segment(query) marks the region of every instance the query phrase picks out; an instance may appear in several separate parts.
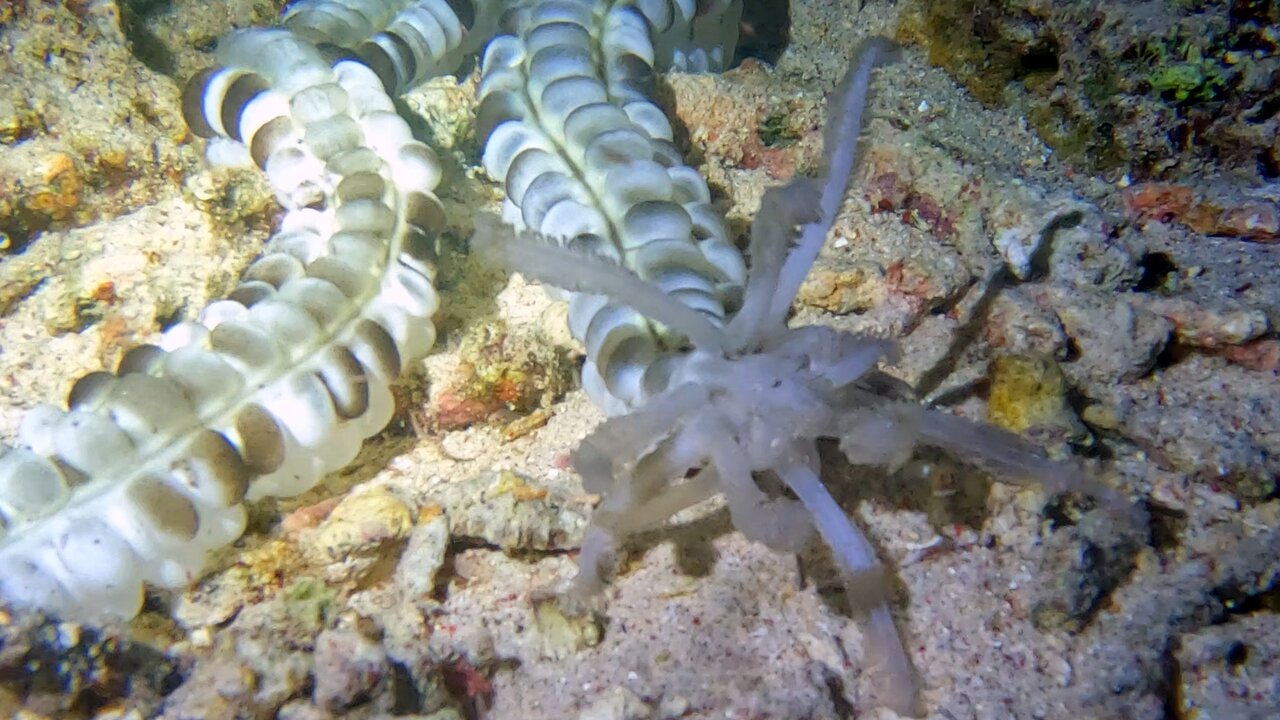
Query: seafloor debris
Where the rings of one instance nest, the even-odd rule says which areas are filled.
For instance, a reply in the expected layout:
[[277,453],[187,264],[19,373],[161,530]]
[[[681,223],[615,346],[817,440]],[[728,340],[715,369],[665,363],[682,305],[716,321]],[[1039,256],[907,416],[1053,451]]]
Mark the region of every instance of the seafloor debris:
[[95,629],[68,622],[53,622],[38,614],[11,615],[0,610],[0,716],[23,717],[25,712],[37,717],[68,717],[123,704],[148,717],[156,712],[163,700],[183,679],[181,662],[148,644],[134,641],[123,628]]

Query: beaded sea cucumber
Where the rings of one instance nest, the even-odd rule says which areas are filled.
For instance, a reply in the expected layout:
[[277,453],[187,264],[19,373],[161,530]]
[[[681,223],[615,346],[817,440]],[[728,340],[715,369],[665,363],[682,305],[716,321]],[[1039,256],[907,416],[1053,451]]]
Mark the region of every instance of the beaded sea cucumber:
[[[437,306],[431,250],[444,213],[433,192],[441,173],[433,151],[413,138],[374,71],[363,62],[329,57],[300,30],[322,37],[333,29],[303,4],[289,21],[292,28],[238,32],[219,44],[219,66],[194,78],[184,98],[184,111],[194,132],[241,143],[266,174],[286,212],[278,230],[228,298],[208,305],[196,320],[169,328],[156,344],[130,349],[114,372],[93,372],[74,383],[65,409],[39,406],[23,417],[16,446],[0,456],[0,597],[13,604],[89,621],[132,617],[141,606],[143,582],[166,588],[186,586],[201,571],[207,552],[237,539],[245,526],[245,498],[296,494],[353,459],[363,439],[383,428],[393,412],[389,383],[435,342],[431,318]],[[403,16],[387,11],[366,16],[359,30],[369,36]],[[443,2],[415,3],[413,8],[451,12]]]
[[[741,301],[746,266],[720,214],[711,206],[709,188],[697,171],[683,164],[667,117],[649,98],[655,61],[673,63],[688,54],[661,56],[655,51],[671,45],[666,35],[679,27],[668,4],[556,0],[535,4],[516,15],[512,34],[498,37],[484,50],[476,135],[486,139],[483,160],[487,172],[505,183],[504,218],[574,249],[614,261],[719,324]],[[576,294],[570,298],[569,329],[588,349],[582,384],[590,397],[609,414],[625,413],[665,387],[666,355],[684,340],[670,336],[634,310],[600,295]],[[722,58],[736,39],[736,27],[709,55]]]

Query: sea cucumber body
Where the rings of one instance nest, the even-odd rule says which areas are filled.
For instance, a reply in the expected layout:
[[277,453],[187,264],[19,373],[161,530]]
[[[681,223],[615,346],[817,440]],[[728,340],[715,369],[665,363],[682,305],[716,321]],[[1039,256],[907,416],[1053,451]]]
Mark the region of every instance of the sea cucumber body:
[[130,350],[114,373],[94,372],[75,383],[65,411],[48,405],[31,410],[21,425],[18,445],[0,458],[0,596],[16,605],[90,621],[132,617],[141,606],[143,582],[162,587],[182,587],[199,574],[209,551],[233,541],[245,528],[244,499],[297,494],[353,459],[363,439],[383,428],[392,415],[391,381],[435,342],[431,318],[437,306],[431,248],[445,216],[433,192],[441,173],[433,151],[414,139],[370,68],[349,59],[331,64],[316,47],[288,30],[238,32],[220,46],[220,66],[192,80],[183,107],[194,132],[244,144],[271,182],[287,214],[232,294],[206,307],[197,319],[171,328],[155,343]]
[[[532,5],[516,13],[514,33],[494,38],[483,54],[477,134],[486,140],[483,161],[487,172],[505,184],[504,219],[574,248],[615,261],[720,325],[740,301],[746,266],[720,214],[710,205],[710,192],[702,176],[682,163],[668,119],[648,97],[658,47],[672,62],[670,38],[690,29],[681,3],[594,3],[583,0],[556,0]],[[629,308],[595,295],[570,295],[570,330],[588,349],[582,384],[591,398],[609,414],[619,414],[639,406],[667,386],[669,358],[683,343]]]

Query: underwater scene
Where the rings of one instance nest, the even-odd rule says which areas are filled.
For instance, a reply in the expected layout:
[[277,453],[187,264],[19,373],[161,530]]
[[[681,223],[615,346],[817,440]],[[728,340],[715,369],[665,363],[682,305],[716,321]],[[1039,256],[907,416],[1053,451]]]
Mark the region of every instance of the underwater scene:
[[1272,720],[1280,714],[1280,7],[1274,0],[318,0],[0,0],[0,718],[47,719],[813,720],[846,718]]

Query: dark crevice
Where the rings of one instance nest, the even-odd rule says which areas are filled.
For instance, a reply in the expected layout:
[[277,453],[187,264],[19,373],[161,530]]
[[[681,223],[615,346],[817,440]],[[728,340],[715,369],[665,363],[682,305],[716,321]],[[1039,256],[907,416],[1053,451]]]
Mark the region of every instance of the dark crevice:
[[171,0],[128,0],[120,3],[121,21],[121,29],[129,42],[132,55],[153,71],[172,77],[177,73],[177,60],[164,43],[147,25],[147,21],[153,16],[171,12]]
[[771,65],[775,64],[789,44],[791,24],[790,0],[749,0],[744,3],[738,43],[734,51],[732,66],[736,66],[748,58],[760,60]]
[[1178,272],[1178,266],[1169,254],[1162,252],[1149,252],[1141,257],[1138,264],[1142,274],[1134,289],[1139,292],[1153,292],[1167,286],[1168,281]]
[[1145,508],[1150,518],[1151,540],[1152,547],[1163,553],[1174,551],[1179,546],[1187,524],[1186,514],[1179,510],[1152,503],[1146,503]]
[[1236,640],[1229,645],[1224,655],[1226,663],[1231,666],[1237,667],[1246,663],[1249,657],[1249,646],[1242,641]]
[[1268,182],[1273,182],[1280,178],[1280,155],[1273,156],[1269,150],[1259,152],[1257,160],[1261,177]]
[[1187,357],[1190,353],[1188,349],[1175,341],[1171,340],[1164,347],[1156,357],[1152,367],[1152,372],[1169,368],[1177,364]]
[[1018,74],[1019,78],[1040,74],[1056,74],[1060,68],[1060,63],[1059,59],[1060,51],[1056,43],[1051,40],[1046,40],[1030,48],[1018,58]]
[[835,714],[836,718],[851,720],[860,716],[844,696],[844,683],[842,678],[833,671],[823,672],[822,680],[826,689]]

